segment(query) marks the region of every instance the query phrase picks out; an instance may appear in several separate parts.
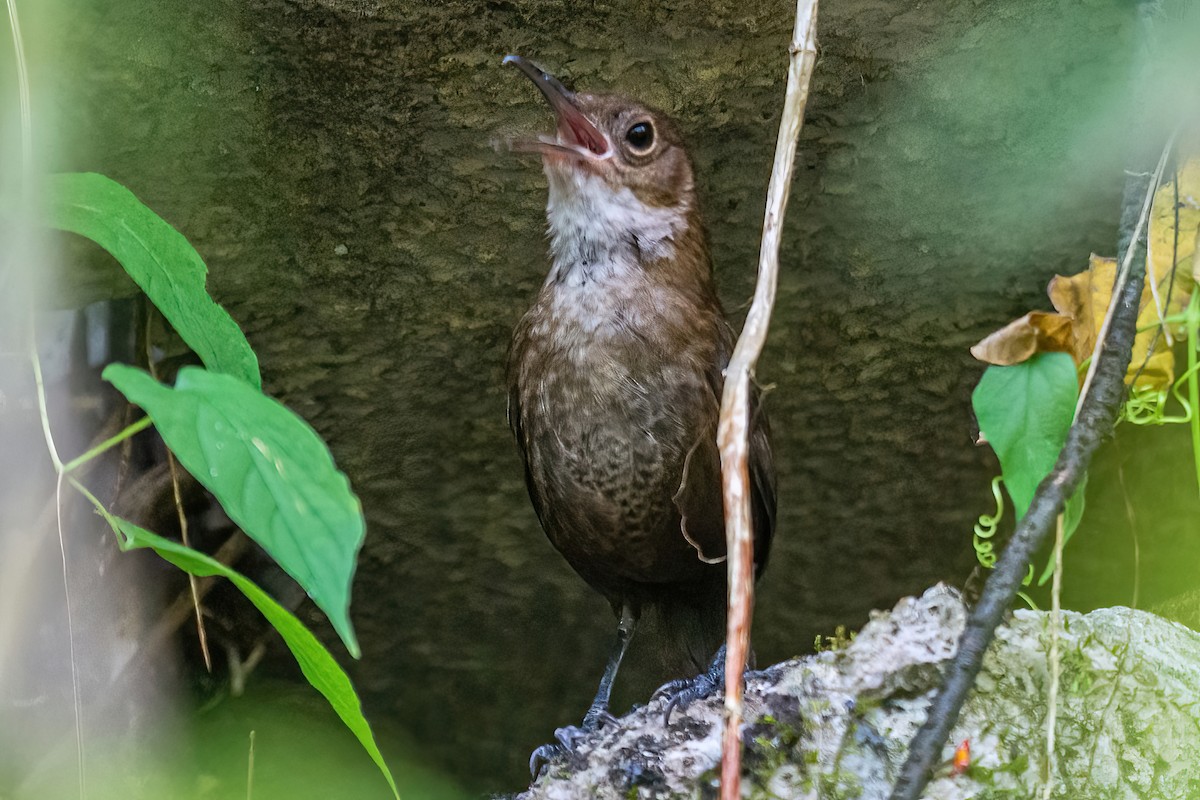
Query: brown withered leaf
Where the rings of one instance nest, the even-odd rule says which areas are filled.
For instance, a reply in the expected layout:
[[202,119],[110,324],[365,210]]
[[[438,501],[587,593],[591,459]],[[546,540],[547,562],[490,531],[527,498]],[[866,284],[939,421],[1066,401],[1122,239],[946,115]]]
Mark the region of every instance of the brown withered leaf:
[[[1166,183],[1156,192],[1149,220],[1147,278],[1139,306],[1137,334],[1126,382],[1132,384],[1166,390],[1174,380],[1174,357],[1159,324],[1163,319],[1182,314],[1200,277],[1200,236],[1200,157],[1189,159],[1175,177],[1179,184]],[[1054,276],[1046,290],[1056,313],[1033,311],[984,338],[970,350],[976,358],[987,363],[1007,366],[1024,361],[1039,352],[1057,351],[1070,353],[1078,366],[1090,358],[1110,302],[1117,268],[1117,260],[1092,254],[1087,271],[1070,276]],[[1173,338],[1184,336],[1183,323],[1175,322],[1166,326]]]
[[[1193,274],[1197,235],[1200,230],[1200,157],[1193,157],[1184,164],[1173,181],[1165,183],[1156,192],[1151,212],[1148,240],[1147,278],[1153,276],[1158,282],[1161,297],[1170,283],[1170,273],[1177,265],[1182,267],[1175,276],[1175,288],[1179,287],[1181,281],[1185,282],[1184,290],[1190,294],[1192,284],[1197,277]],[[1178,233],[1176,237],[1176,218],[1178,214]]]
[[[1094,254],[1089,258],[1089,270],[1072,276],[1055,275],[1048,284],[1047,291],[1053,307],[1069,321],[1072,329],[1072,345],[1070,350],[1078,366],[1089,357],[1095,345],[1097,329],[1102,323],[1107,306],[1101,306],[1098,318],[1093,313],[1094,304],[1092,274],[1099,257]],[[1108,296],[1111,296],[1111,283]]]
[[[1090,358],[1110,300],[1117,267],[1116,260],[1092,255],[1088,270],[1072,276],[1054,276],[1048,287],[1048,294],[1057,313],[1031,312],[990,335],[971,348],[972,355],[986,363],[1008,365],[1019,363],[1039,352],[1069,352],[1078,366]],[[1126,382],[1165,389],[1174,381],[1174,357],[1164,339],[1152,328],[1141,332],[1135,338],[1133,355]],[[1179,314],[1185,308],[1194,284],[1190,277],[1181,281],[1177,278],[1165,310],[1164,315]],[[1153,325],[1159,317],[1149,285],[1144,288],[1139,308],[1138,327]]]
[[[1092,254],[1088,271],[1069,277],[1057,276],[1050,282],[1049,293],[1055,308],[1071,319],[1074,336],[1073,356],[1078,365],[1090,357],[1110,301],[1117,268],[1117,259],[1105,258]],[[1131,362],[1126,379],[1127,383],[1162,389],[1169,387],[1174,378],[1174,358],[1169,346],[1156,328],[1151,327],[1136,334]],[[1168,300],[1163,286],[1164,316],[1181,313],[1187,304],[1193,284],[1190,278],[1182,281],[1177,278]],[[1137,324],[1139,328],[1152,326],[1160,319],[1151,290],[1147,283],[1141,296]]]
[[1062,315],[1046,312],[1035,311],[1027,314],[986,337],[970,349],[972,355],[979,360],[996,365],[1007,366],[1023,362],[1037,353],[1050,351],[1071,352],[1073,339],[1070,319]]

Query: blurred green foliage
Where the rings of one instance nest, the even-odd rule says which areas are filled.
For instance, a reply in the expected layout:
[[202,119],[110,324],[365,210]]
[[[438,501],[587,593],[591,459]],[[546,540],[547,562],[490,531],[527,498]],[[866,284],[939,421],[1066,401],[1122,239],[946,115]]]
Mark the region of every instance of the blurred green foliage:
[[[102,744],[93,745],[88,756],[88,800],[315,800],[319,798],[369,800],[393,796],[355,740],[321,699],[301,685],[275,681],[250,684],[244,697],[228,697],[208,707],[181,708],[177,722],[162,724],[162,739],[128,739],[114,731]],[[463,800],[471,796],[453,782],[425,765],[416,744],[395,729],[384,726],[378,731],[381,749],[395,769],[400,796],[417,800]],[[75,753],[68,741],[47,759],[38,773],[6,800],[46,800],[76,796]],[[251,731],[254,735],[252,786],[248,786]]]

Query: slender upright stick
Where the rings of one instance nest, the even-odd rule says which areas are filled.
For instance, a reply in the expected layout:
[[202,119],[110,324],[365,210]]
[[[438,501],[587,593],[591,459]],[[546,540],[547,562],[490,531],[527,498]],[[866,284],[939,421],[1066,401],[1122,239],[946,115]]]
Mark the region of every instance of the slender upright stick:
[[748,655],[753,599],[753,535],[751,521],[748,466],[750,407],[750,380],[764,344],[776,290],[782,225],[791,183],[796,151],[816,55],[817,0],[798,0],[790,57],[786,95],[768,191],[755,294],[748,316],[726,371],[718,431],[718,442],[721,454],[728,562],[729,589],[725,686],[725,722],[721,779],[721,798],[729,800],[740,797],[741,752],[739,730],[742,717],[743,676]]

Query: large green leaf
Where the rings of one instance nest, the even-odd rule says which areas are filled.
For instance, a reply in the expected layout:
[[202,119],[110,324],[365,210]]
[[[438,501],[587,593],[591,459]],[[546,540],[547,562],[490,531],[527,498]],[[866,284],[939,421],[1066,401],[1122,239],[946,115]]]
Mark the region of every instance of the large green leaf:
[[205,289],[207,269],[202,259],[184,236],[142,203],[130,190],[104,176],[92,173],[67,173],[50,176],[48,186],[47,223],[54,227],[81,235],[99,244],[117,260],[179,334],[210,369],[239,377],[258,388],[261,384],[257,358],[242,333],[228,313],[210,298]]
[[366,531],[361,509],[345,475],[338,471],[327,447],[307,423],[285,407],[237,378],[189,366],[180,371],[174,389],[159,383],[142,370],[113,363],[102,374],[132,402],[142,407],[183,466],[214,494],[231,518],[295,579],[326,614],[354,657],[360,654],[349,617],[350,592],[357,554]]
[[1072,421],[1078,390],[1078,381],[1073,359],[1066,353],[1043,353],[1014,366],[989,366],[972,395],[972,403],[981,431],[999,458],[1005,484],[1019,518],[1025,514],[1037,487],[1054,466]]
[[108,521],[124,536],[123,549],[151,548],[163,558],[185,571],[201,577],[220,576],[231,580],[260,611],[280,634],[293,654],[308,682],[323,695],[343,722],[352,732],[384,775],[394,795],[399,797],[395,782],[378,748],[370,727],[362,712],[361,704],[348,677],[328,651],[302,623],[249,579],[206,555],[156,535],[124,519],[106,514]]
[[[1005,485],[1014,505],[1018,519],[1026,513],[1037,487],[1053,468],[1072,422],[1078,394],[1078,379],[1073,359],[1066,353],[1041,353],[1024,362],[1011,366],[989,366],[972,395],[972,402],[981,431],[999,459]],[[1074,534],[1083,512],[1086,477],[1066,504],[1064,520],[1064,541]],[[1053,568],[1053,559],[1039,580],[1039,585],[1045,582]]]

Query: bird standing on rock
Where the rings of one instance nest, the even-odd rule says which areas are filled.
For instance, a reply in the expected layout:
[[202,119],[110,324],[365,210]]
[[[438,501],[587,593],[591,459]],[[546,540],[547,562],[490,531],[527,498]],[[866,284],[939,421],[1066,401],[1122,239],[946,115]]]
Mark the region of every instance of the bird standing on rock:
[[[720,686],[727,596],[723,505],[716,431],[725,370],[734,340],[716,293],[707,238],[697,204],[691,162],[674,124],[661,112],[617,94],[576,94],[522,57],[505,57],[531,79],[549,102],[557,118],[556,135],[510,142],[511,149],[540,154],[549,185],[547,209],[552,265],[537,298],[514,330],[507,367],[509,421],[523,460],[530,497],[544,532],[577,573],[608,600],[619,620],[617,640],[584,723],[555,731],[559,743],[535,750],[531,770],[613,719],[608,709],[613,681],[643,610],[659,616],[664,650],[700,678],[664,686],[673,706]],[[776,493],[767,422],[756,396],[750,419],[750,468],[756,575],[765,567],[774,526]]]

